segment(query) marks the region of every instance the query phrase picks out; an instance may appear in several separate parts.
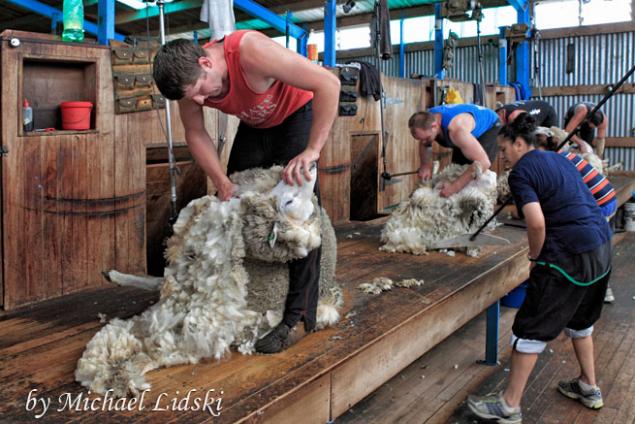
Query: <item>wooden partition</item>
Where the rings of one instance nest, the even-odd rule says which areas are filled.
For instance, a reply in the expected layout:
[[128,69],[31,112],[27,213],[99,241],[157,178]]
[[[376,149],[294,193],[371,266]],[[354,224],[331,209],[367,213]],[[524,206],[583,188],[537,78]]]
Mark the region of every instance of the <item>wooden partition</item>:
[[419,166],[419,143],[412,136],[408,127],[408,119],[414,113],[428,108],[432,101],[429,79],[405,79],[389,77],[382,77],[386,97],[385,114],[384,114],[386,133],[386,171],[390,174],[399,174],[410,173],[382,181],[379,188],[380,210],[385,213],[389,213],[402,202],[407,200],[418,183],[417,173]]
[[[362,134],[379,134],[379,143],[383,143],[381,135],[380,102],[371,97],[366,98],[358,97],[357,102],[357,114],[353,116],[341,116],[337,118],[319,160],[318,175],[322,205],[327,211],[333,223],[344,223],[350,221],[351,151],[351,137]],[[338,68],[331,71],[338,74]]]

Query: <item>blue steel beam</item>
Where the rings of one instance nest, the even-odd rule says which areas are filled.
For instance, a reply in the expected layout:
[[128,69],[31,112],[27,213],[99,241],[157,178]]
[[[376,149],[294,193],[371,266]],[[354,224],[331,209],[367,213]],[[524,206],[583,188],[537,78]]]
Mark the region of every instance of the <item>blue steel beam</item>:
[[[28,10],[46,17],[53,19],[54,16],[59,16],[63,13],[59,10],[46,4],[44,4],[36,0],[6,0],[11,4],[15,5],[17,7]],[[89,33],[97,36],[99,31],[97,24],[84,20],[84,30]],[[125,36],[114,32],[114,39],[121,41],[124,41]]]
[[[529,84],[530,70],[530,57],[529,44],[527,40],[523,40],[516,48],[515,54],[516,64],[516,80],[520,83],[523,88],[524,99],[527,99],[531,97],[531,89]],[[528,0],[507,0],[510,5],[513,6],[517,13],[517,22],[526,24],[528,28],[531,26],[530,6]]]
[[[285,18],[279,16],[252,0],[234,0],[234,6],[237,7],[247,13],[264,21],[280,32],[285,33],[287,25]],[[289,27],[289,34],[294,38],[298,39],[307,34],[306,31],[302,28],[290,22]]]
[[108,45],[109,41],[110,40],[115,38],[115,0],[98,0],[98,43],[104,45]]
[[505,35],[506,26],[504,26],[499,27],[500,32],[499,37],[499,85],[505,86],[508,84],[507,71],[507,41]]
[[486,314],[487,318],[486,323],[486,351],[485,360],[478,362],[484,365],[496,366],[498,363],[498,348],[499,328],[500,306],[500,301],[497,301],[488,308]]
[[399,74],[401,78],[406,78],[406,67],[405,54],[404,31],[404,20],[402,17],[400,20],[400,34],[399,57]]
[[331,67],[335,66],[336,58],[336,44],[335,40],[336,22],[336,0],[327,0],[325,4],[324,25],[324,40],[325,44],[324,51],[324,65]]
[[435,13],[435,30],[434,53],[434,69],[436,78],[443,79],[445,75],[443,68],[443,18],[441,14],[442,8],[442,3],[435,3],[434,7]]

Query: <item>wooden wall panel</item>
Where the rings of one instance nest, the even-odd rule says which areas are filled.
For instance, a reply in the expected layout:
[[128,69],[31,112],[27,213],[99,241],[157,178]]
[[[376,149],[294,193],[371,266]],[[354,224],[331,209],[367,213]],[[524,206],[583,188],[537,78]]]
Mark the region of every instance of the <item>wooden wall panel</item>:
[[[6,30],[2,38],[16,36],[24,41],[18,49],[2,49],[2,143],[10,152],[4,157],[2,174],[4,243],[3,262],[3,307],[7,309],[102,284],[101,270],[113,267],[114,247],[114,133],[112,109],[112,90],[108,49],[84,44],[74,45],[58,42],[54,37]],[[21,103],[27,94],[33,104],[54,107],[61,100],[91,100],[94,104],[91,122],[93,129],[88,131],[59,131],[52,133],[23,133],[21,126]],[[82,77],[83,92],[79,93],[59,70],[64,68],[67,63],[72,75]],[[53,70],[47,81],[47,69]]]
[[400,203],[407,200],[418,184],[416,173],[419,167],[419,143],[413,138],[408,127],[408,119],[415,112],[427,109],[428,89],[429,80],[402,79],[383,76],[382,80],[386,94],[385,118],[386,136],[386,149],[387,171],[391,174],[414,172],[414,174],[400,176],[384,182],[383,192],[380,185],[380,210],[388,213]]
[[[511,86],[487,85],[485,91],[485,106],[493,110],[496,110],[496,103],[499,102],[503,104],[511,103],[516,100],[515,95],[515,91]],[[497,158],[492,165],[491,170],[499,174],[505,170],[504,162],[500,152]]]

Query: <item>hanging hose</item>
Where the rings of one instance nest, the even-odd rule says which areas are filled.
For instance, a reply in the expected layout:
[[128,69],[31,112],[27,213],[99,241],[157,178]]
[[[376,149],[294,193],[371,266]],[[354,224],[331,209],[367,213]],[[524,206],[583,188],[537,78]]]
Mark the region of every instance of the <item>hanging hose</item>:
[[[170,225],[177,221],[176,220],[178,215],[177,204],[177,188],[176,178],[179,171],[176,164],[173,148],[172,130],[171,123],[171,112],[169,99],[165,103],[166,121],[166,136],[168,147],[169,175],[170,179]],[[157,0],[156,4],[159,8],[160,28],[160,41],[161,45],[165,45],[165,27],[164,0]]]
[[[559,151],[581,128],[581,126],[593,116],[620,88],[629,77],[635,73],[635,64],[612,88],[594,108],[588,112],[585,118],[574,130],[570,132],[564,140],[556,147],[555,151]],[[494,212],[479,228],[474,234],[470,236],[469,240],[473,241],[483,230],[502,210],[512,199],[513,195],[508,195],[503,201],[501,205]]]
[[485,101],[485,80],[483,64],[483,57],[481,39],[480,35],[481,33],[480,27],[480,23],[482,19],[482,15],[480,14],[476,21],[477,27],[477,45],[478,59],[479,73],[480,99],[480,105],[484,107]]

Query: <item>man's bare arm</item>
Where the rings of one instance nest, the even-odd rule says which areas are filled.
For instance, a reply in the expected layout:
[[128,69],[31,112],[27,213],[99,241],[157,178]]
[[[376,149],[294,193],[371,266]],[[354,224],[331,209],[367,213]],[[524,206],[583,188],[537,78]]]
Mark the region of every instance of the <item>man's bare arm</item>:
[[[583,122],[588,112],[587,108],[583,105],[578,105],[580,106],[576,107],[574,115],[568,123],[565,128],[566,133],[571,133],[575,128]],[[580,146],[582,140],[577,134],[573,136],[571,138],[572,141]]]
[[306,150],[289,162],[284,172],[284,176],[287,183],[293,183],[294,176],[297,182],[301,184],[300,169],[304,167],[306,179],[311,179],[308,171],[310,162],[318,159],[321,151],[327,141],[331,127],[337,115],[339,96],[340,83],[337,77],[325,69],[312,63],[305,58],[281,46],[262,34],[255,32],[246,34],[241,43],[241,63],[246,73],[272,79],[279,80],[293,86],[313,92],[313,120],[310,132],[309,140]]
[[475,163],[471,166],[449,186],[442,190],[441,195],[445,196],[449,196],[461,190],[474,178],[476,170],[475,169],[476,163],[482,170],[486,170],[491,167],[491,163],[485,151],[477,139],[471,133],[475,125],[474,118],[469,114],[458,114],[450,123],[448,127],[448,133],[453,144],[460,149],[464,156]]
[[180,115],[185,131],[185,137],[189,148],[193,156],[197,163],[211,180],[218,191],[218,197],[222,200],[228,200],[232,195],[234,190],[234,186],[223,171],[217,154],[216,147],[205,128],[202,107],[192,101],[187,99],[179,100],[179,107]]

